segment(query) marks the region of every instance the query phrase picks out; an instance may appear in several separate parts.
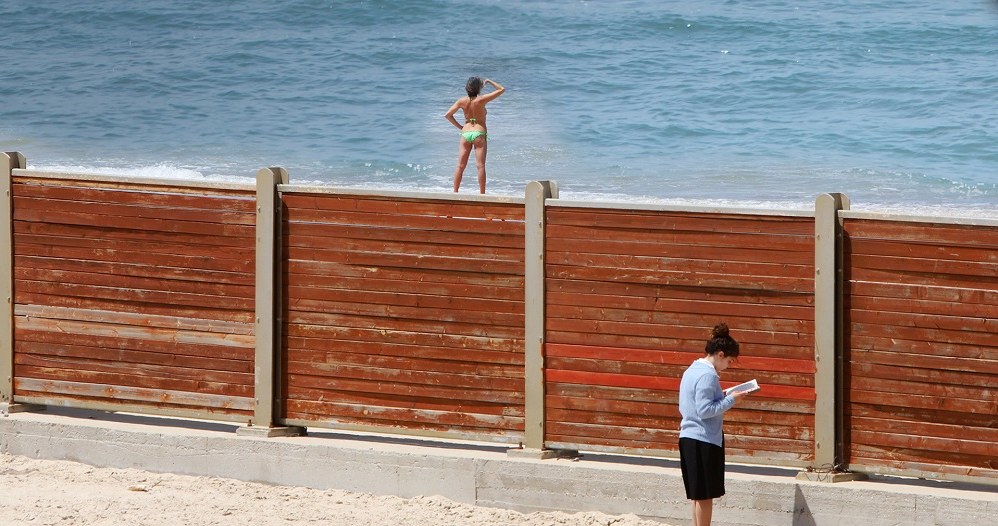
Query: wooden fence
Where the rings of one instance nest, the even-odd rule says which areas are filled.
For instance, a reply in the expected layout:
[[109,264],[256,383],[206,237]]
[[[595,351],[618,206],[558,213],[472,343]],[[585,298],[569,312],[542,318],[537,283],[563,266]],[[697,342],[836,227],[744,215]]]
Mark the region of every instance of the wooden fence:
[[818,207],[814,213],[576,203],[557,199],[556,188],[538,199],[528,184],[526,199],[306,188],[280,181],[253,185],[195,184],[27,171],[19,153],[0,156],[0,292],[8,301],[0,305],[0,410],[39,404],[229,420],[259,426],[304,426],[477,439],[547,448],[675,456],[678,421],[676,393],[682,370],[701,354],[710,326],[725,320],[743,345],[743,358],[723,376],[727,384],[758,377],[764,388],[727,414],[726,425],[732,457],[758,463],[803,466],[839,465],[868,471],[998,483],[998,221],[925,220],[871,215]]
[[814,460],[814,219],[812,215],[771,215],[600,208],[552,205],[547,208],[546,275],[547,284],[546,363],[547,440],[552,447],[622,451],[675,451],[679,440],[678,386],[683,372],[702,352],[712,324],[725,320],[742,346],[744,357],[723,376],[728,386],[755,378],[766,388],[725,415],[726,447],[732,455],[805,465]]
[[295,425],[363,429],[393,429],[477,437],[516,443],[522,439],[524,406],[523,303],[523,202],[469,201],[365,195],[339,195],[318,189],[304,190],[287,189],[282,192],[285,305],[285,421]]
[[998,478],[998,226],[886,219],[855,214],[846,216],[843,227],[846,241],[847,333],[844,355],[847,366],[844,397],[845,461],[855,469],[903,474],[938,473]]
[[101,409],[145,411],[151,409],[170,414],[242,420],[252,413],[254,328],[254,196],[252,190],[180,187],[164,183],[137,183],[34,174],[15,177],[11,183],[13,252],[13,389],[18,401],[49,405],[78,404]]

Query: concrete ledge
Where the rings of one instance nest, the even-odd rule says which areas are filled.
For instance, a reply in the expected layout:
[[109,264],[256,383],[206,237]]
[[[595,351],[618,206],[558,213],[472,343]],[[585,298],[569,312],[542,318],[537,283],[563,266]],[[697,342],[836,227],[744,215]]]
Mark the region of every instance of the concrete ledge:
[[[144,416],[89,412],[52,408],[42,413],[19,413],[0,419],[0,452],[36,458],[76,461],[96,466],[221,477],[278,484],[406,496],[439,495],[462,503],[522,510],[600,511],[612,514],[629,513],[678,525],[689,524],[690,505],[685,496],[677,461],[586,453],[582,458],[542,460],[509,456],[504,445],[309,430],[309,436],[261,438],[235,435],[239,425]],[[835,525],[900,526],[992,524],[998,513],[998,493],[995,488],[902,479],[857,481],[834,485],[797,479],[797,470],[754,466],[728,465],[727,495],[715,502],[714,526]]]

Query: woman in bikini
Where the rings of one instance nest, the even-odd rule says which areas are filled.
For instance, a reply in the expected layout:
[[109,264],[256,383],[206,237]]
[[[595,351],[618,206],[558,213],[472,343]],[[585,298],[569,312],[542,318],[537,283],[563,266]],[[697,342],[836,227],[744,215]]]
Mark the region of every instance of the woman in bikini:
[[[505,90],[500,84],[488,79],[483,80],[478,77],[472,77],[467,81],[466,88],[468,96],[458,99],[445,114],[445,118],[461,131],[458,162],[454,175],[453,191],[458,193],[461,182],[471,151],[475,150],[480,194],[485,194],[486,178],[485,164],[487,151],[486,104],[501,95]],[[462,126],[455,117],[456,112],[461,109],[467,122]],[[486,94],[480,94],[481,90],[485,84],[491,84],[494,90]]]

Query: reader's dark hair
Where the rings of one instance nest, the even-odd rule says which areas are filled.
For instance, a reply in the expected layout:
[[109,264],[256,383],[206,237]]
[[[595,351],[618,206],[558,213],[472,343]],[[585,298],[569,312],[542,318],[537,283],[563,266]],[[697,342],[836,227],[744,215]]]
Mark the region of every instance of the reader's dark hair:
[[739,345],[737,341],[730,336],[727,324],[722,322],[714,326],[711,332],[711,338],[707,341],[704,352],[708,355],[713,355],[719,352],[724,352],[725,356],[733,358],[739,356]]
[[478,96],[481,90],[482,86],[482,81],[480,77],[475,76],[469,78],[466,84],[466,91],[469,96],[473,98]]

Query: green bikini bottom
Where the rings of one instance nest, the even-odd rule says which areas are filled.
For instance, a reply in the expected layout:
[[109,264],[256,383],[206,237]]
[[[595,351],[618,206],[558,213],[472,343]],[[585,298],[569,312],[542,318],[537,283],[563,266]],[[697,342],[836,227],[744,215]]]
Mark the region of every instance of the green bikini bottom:
[[483,137],[487,139],[487,133],[483,130],[474,130],[472,131],[462,131],[461,135],[467,142],[471,143],[475,141],[479,136]]

